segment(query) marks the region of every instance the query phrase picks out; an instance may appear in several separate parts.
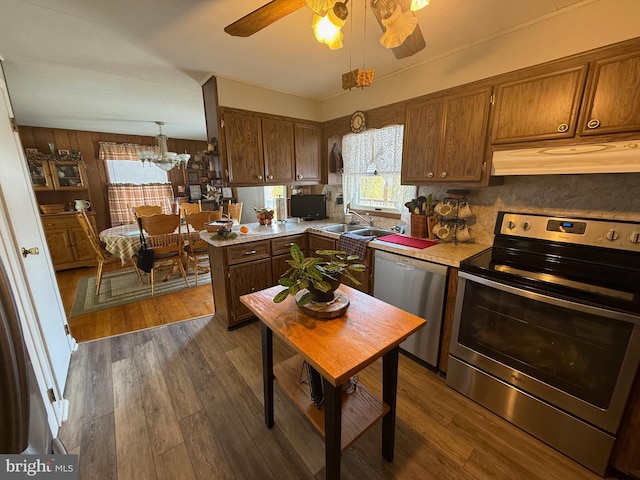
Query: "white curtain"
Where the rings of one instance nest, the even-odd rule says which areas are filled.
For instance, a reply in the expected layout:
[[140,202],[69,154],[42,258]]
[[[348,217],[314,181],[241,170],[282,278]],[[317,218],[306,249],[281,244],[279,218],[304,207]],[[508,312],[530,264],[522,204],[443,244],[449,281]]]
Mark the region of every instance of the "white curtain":
[[402,157],[403,125],[392,125],[379,129],[370,129],[358,134],[348,134],[343,137],[342,150],[344,169],[342,179],[344,204],[359,205],[360,178],[364,175],[376,175],[382,177],[390,190],[390,199],[394,207],[403,215],[408,211],[403,205],[416,195],[416,186],[405,186],[400,184]]
[[158,147],[151,145],[125,144],[120,144],[109,142],[99,142],[99,158],[104,161],[110,183],[129,183],[133,184],[164,183],[168,182],[168,173],[154,165],[144,164],[137,158],[137,152],[142,151],[149,151],[158,152]]

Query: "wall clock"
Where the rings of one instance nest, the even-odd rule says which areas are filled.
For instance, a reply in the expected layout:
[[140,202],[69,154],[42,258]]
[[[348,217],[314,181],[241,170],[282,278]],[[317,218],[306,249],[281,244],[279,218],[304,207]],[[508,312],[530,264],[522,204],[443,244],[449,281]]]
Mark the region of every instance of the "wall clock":
[[352,133],[359,133],[365,130],[366,126],[366,118],[364,112],[360,111],[355,111],[352,116],[350,124]]

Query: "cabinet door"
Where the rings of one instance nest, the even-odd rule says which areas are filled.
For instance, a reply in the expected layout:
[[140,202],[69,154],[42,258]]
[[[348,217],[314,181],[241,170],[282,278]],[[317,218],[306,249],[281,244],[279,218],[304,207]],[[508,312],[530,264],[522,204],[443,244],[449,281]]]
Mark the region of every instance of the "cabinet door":
[[73,263],[75,260],[72,244],[69,233],[66,229],[52,229],[50,230],[45,230],[45,235],[51,258],[54,268],[59,265]]
[[54,185],[56,190],[86,190],[88,185],[85,173],[85,168],[83,164],[71,161],[64,161],[62,162],[49,162],[49,166]]
[[34,191],[40,191],[53,190],[54,188],[50,172],[49,166],[47,161],[42,161],[31,158],[27,154],[27,162]]
[[581,119],[580,135],[586,135],[605,134],[640,130],[640,52],[595,62],[588,92],[583,103],[583,111]]
[[254,185],[262,185],[264,181],[264,171],[262,143],[261,117],[233,112],[224,112],[224,131],[228,173],[230,182],[235,184]]
[[537,76],[503,84],[497,87],[491,131],[491,140],[493,144],[539,140],[544,139],[574,137],[576,129],[577,116],[586,76],[587,66],[583,65],[569,69]]
[[265,179],[267,183],[278,184],[291,183],[294,179],[295,170],[294,155],[294,133],[293,122],[266,118],[262,118],[262,132]]
[[359,285],[353,283],[347,278],[343,276],[342,281],[343,284],[350,286],[363,292],[371,295],[372,278],[373,250],[370,248],[368,248],[365,257],[361,263],[367,266],[366,270],[362,272],[351,272],[352,274],[360,283]]
[[76,261],[88,261],[96,259],[96,254],[89,242],[85,234],[80,227],[68,231],[71,243],[73,247],[74,259]]
[[484,155],[489,113],[491,89],[487,88],[447,98],[445,102],[443,139],[441,143],[441,151],[436,176],[439,181],[458,182],[478,182],[482,180],[484,168]]
[[414,185],[434,178],[437,167],[437,158],[439,153],[442,134],[443,102],[440,98],[439,100],[416,103],[408,106],[404,131],[403,150],[401,173],[401,184]]
[[240,296],[270,287],[272,283],[271,258],[230,266],[229,269],[230,293],[231,297],[231,317],[229,320],[229,325],[235,324],[253,316],[253,313],[240,302]]
[[310,234],[308,243],[309,247],[309,254],[314,255],[316,250],[336,250],[336,240],[318,235]]
[[321,146],[321,130],[319,126],[309,124],[295,123],[295,138],[296,182],[320,182],[321,178],[320,156]]

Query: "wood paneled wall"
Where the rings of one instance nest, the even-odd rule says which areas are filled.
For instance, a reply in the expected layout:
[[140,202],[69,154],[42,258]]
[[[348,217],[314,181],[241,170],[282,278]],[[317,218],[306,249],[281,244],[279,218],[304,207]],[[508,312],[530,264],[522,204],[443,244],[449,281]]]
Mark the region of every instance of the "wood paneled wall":
[[[82,156],[88,168],[89,189],[92,206],[92,210],[96,212],[96,223],[99,231],[111,226],[109,216],[107,190],[106,186],[108,179],[105,165],[98,158],[99,142],[132,143],[146,145],[156,145],[156,140],[154,136],[142,136],[71,130],[37,127],[19,126],[19,134],[24,148],[35,148],[44,153],[50,152],[49,143],[54,143],[57,149],[77,150]],[[180,153],[189,152],[193,158],[198,151],[206,150],[207,142],[201,141],[176,139],[168,138],[168,150]],[[178,185],[185,185],[184,169],[175,168],[169,172],[169,178],[176,193]]]

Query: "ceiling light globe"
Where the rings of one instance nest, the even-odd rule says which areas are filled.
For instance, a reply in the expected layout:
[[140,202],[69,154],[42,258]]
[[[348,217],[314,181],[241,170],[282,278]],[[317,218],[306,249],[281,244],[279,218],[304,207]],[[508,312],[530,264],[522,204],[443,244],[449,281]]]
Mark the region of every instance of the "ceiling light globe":
[[412,0],[410,8],[411,11],[417,11],[429,5],[430,1],[431,0]]

